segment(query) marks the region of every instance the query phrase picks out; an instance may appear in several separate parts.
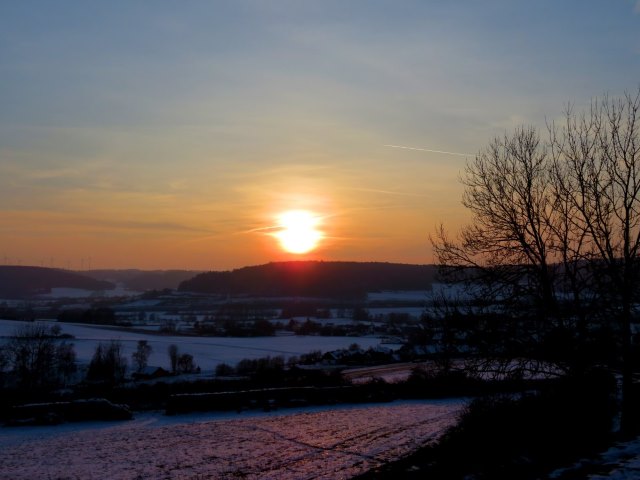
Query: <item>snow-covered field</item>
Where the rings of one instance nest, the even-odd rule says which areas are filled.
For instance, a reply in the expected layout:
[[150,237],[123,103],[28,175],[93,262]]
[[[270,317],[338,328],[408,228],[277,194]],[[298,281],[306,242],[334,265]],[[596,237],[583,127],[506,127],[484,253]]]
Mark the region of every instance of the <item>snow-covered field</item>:
[[372,292],[367,294],[368,301],[400,301],[423,302],[431,299],[432,293],[429,289],[424,291],[392,291]]
[[[169,368],[168,346],[174,344],[178,346],[180,353],[187,353],[193,355],[195,362],[204,371],[212,371],[219,363],[235,364],[245,358],[255,359],[261,357],[282,355],[286,358],[308,353],[314,350],[325,352],[349,347],[353,342],[365,349],[379,345],[382,339],[375,337],[332,337],[310,336],[284,336],[241,338],[231,337],[196,337],[155,335],[111,329],[107,327],[62,323],[58,323],[62,328],[62,333],[72,334],[75,338],[69,341],[74,343],[79,363],[89,363],[98,343],[115,339],[122,343],[124,354],[129,360],[136,347],[138,340],[146,340],[153,349],[148,364],[165,368]],[[0,320],[0,342],[4,341],[24,322]]]
[[67,288],[57,287],[51,288],[51,292],[47,294],[43,294],[38,297],[49,299],[74,298],[105,297],[133,297],[141,294],[142,292],[135,291],[126,289],[122,284],[118,284],[113,290],[103,290],[97,291],[74,288]]
[[294,480],[315,479],[346,479],[409,453],[441,435],[446,428],[453,424],[464,405],[462,400],[408,401],[376,406],[347,406],[292,412],[232,417],[228,414],[215,414],[166,417],[156,414],[142,414],[132,421],[113,424],[109,423],[73,424],[56,427],[9,428],[0,429],[0,480],[41,479],[229,479],[233,478]]

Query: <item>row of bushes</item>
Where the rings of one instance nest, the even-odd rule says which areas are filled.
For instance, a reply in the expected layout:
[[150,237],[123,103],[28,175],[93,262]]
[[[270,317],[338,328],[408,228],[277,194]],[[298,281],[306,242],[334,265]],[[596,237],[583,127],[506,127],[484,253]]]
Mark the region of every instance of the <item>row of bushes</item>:
[[552,470],[572,463],[586,455],[593,454],[607,447],[612,437],[612,425],[615,409],[615,381],[611,375],[601,372],[594,372],[584,377],[563,379],[533,393],[518,395],[497,395],[480,398],[472,402],[456,425],[447,432],[438,443],[424,448],[409,457],[358,477],[362,480],[405,478],[410,479],[530,479],[539,478]]

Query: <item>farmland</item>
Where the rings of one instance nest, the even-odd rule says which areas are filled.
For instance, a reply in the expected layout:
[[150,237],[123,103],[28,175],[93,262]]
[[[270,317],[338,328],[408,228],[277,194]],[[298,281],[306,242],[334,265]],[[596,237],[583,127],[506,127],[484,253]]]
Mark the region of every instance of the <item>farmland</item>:
[[403,456],[436,439],[455,422],[465,402],[461,400],[400,402],[380,406],[349,406],[253,415],[191,415],[167,418],[154,413],[139,414],[134,421],[115,424],[97,423],[65,426],[60,429],[49,427],[35,427],[31,429],[5,429],[0,432],[0,479],[65,478],[157,479],[168,478],[226,479],[239,477],[253,479],[346,479]]

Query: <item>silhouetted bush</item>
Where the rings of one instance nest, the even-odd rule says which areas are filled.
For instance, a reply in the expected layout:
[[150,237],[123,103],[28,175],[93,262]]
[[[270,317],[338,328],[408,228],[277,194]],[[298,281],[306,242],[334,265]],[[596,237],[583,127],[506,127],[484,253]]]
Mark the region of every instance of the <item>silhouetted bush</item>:
[[184,353],[186,354],[182,354],[178,357],[177,364],[178,372],[184,374],[189,373],[193,373],[199,368],[195,365],[193,355]]
[[235,370],[232,366],[225,363],[222,363],[217,365],[215,370],[216,376],[230,376],[235,374]]
[[257,380],[275,379],[276,377],[280,377],[284,370],[284,357],[280,356],[272,357],[268,356],[257,359],[244,359],[239,362],[236,367],[235,370],[238,375],[248,375]]

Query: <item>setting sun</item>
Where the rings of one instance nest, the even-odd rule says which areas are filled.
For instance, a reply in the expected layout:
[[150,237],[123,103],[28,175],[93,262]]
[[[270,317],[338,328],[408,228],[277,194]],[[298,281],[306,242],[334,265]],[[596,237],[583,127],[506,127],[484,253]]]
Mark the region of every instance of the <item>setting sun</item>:
[[279,240],[281,248],[290,253],[297,254],[303,254],[311,251],[316,248],[323,237],[323,232],[317,229],[320,219],[314,213],[304,210],[293,210],[282,213],[278,217],[278,225],[279,231],[273,235]]

